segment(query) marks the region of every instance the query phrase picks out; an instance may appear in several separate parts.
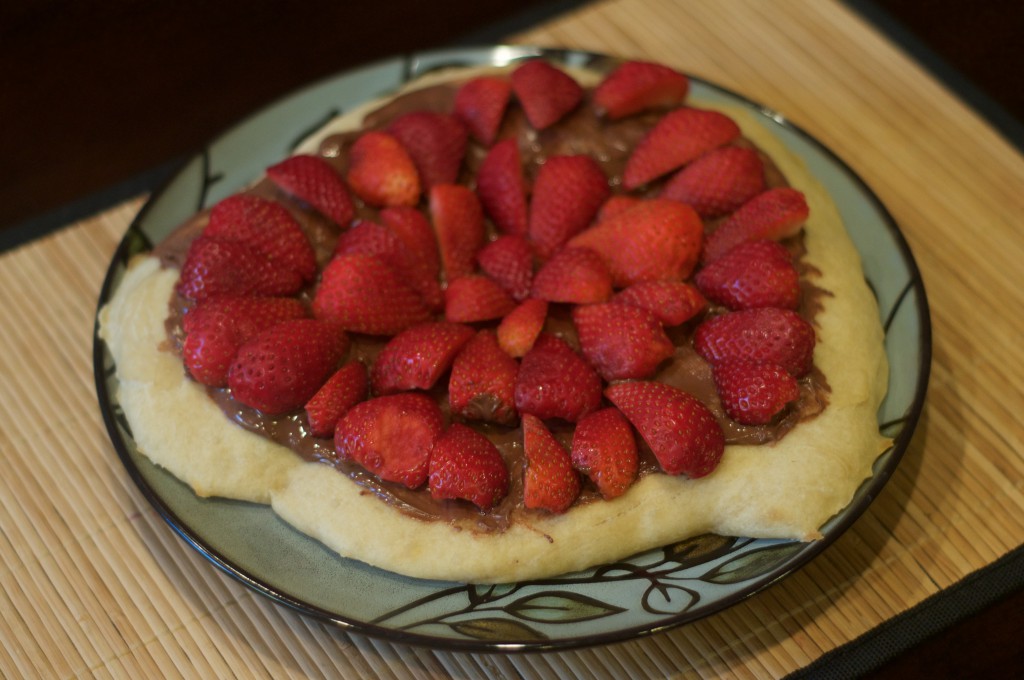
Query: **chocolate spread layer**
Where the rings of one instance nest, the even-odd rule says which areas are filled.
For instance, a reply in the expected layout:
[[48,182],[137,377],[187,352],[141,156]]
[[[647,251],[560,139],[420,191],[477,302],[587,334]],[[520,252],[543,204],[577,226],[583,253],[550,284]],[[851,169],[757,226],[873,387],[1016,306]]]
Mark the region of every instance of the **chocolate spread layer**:
[[[308,461],[331,465],[365,489],[403,512],[425,520],[443,520],[469,530],[495,531],[507,527],[519,516],[527,519],[533,512],[522,507],[524,461],[521,429],[472,421],[467,423],[492,440],[510,468],[510,490],[496,507],[483,511],[464,501],[435,501],[425,489],[410,490],[399,484],[382,481],[356,463],[338,458],[332,440],[311,436],[304,411],[272,418],[233,399],[228,389],[207,389],[208,393],[230,419],[245,428],[289,448]],[[656,110],[613,122],[600,119],[587,99],[556,125],[539,132],[531,128],[518,104],[510,102],[498,139],[517,138],[528,186],[548,156],[583,154],[593,157],[607,174],[612,193],[621,193],[621,176],[630,151],[664,113]],[[652,379],[668,383],[696,396],[712,411],[722,428],[727,444],[771,445],[802,421],[814,417],[827,406],[829,389],[823,375],[816,369],[800,380],[800,396],[772,424],[746,427],[725,415],[714,385],[710,365],[693,350],[692,334],[701,320],[726,310],[713,307],[698,318],[666,330],[676,346],[676,353],[664,362]],[[321,268],[330,258],[340,232],[338,226],[264,179],[244,191],[279,201],[295,216],[314,248]],[[441,84],[404,94],[364,117],[363,129],[381,129],[402,113],[417,110],[451,112],[457,84]],[[209,221],[205,210],[185,222],[153,251],[165,267],[180,268],[191,243]],[[801,315],[812,322],[821,307],[821,298],[829,294],[813,285],[814,269],[803,263],[803,239],[801,234],[784,242],[793,255],[802,279]],[[358,131],[330,135],[321,142],[318,153],[344,175],[349,148],[358,136]],[[191,302],[174,294],[166,324],[171,348],[179,354],[183,337],[181,321]],[[545,330],[562,337],[579,349],[567,306],[552,304]],[[370,365],[388,339],[352,334],[350,357]],[[471,187],[487,149],[469,139],[461,180]],[[767,186],[785,186],[788,182],[770,158],[761,153]],[[639,436],[641,476],[660,471],[655,458]],[[549,424],[556,437],[568,448],[573,434],[571,424],[555,422]],[[447,421],[451,421],[442,377],[434,393]],[[587,479],[577,504],[592,502],[601,497]],[[376,212],[353,196],[358,218],[374,220]],[[657,181],[646,188],[647,195],[656,196],[662,185]],[[300,296],[311,301],[314,286]],[[751,146],[745,139],[736,143]],[[707,230],[717,225],[708,221]]]

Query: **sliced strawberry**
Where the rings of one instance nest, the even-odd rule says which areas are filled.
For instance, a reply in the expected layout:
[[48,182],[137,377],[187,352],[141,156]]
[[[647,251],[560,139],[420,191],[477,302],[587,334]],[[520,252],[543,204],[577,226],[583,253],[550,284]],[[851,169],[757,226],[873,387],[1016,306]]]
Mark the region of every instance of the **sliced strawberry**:
[[632,190],[679,168],[711,150],[729,143],[739,137],[740,129],[732,119],[717,111],[692,108],[680,108],[665,114],[638,144],[628,158],[623,175],[623,187]]
[[645,110],[675,106],[684,100],[689,90],[689,80],[685,75],[661,64],[641,61],[627,61],[610,73],[594,90],[592,100],[597,110],[611,120],[616,120]]
[[319,212],[343,228],[350,222],[355,213],[354,205],[348,189],[340,176],[326,160],[317,156],[309,155],[296,155],[266,169],[267,176],[273,183],[286,192],[309,204]]
[[736,359],[776,363],[783,366],[794,377],[801,377],[809,372],[812,366],[815,341],[814,328],[795,311],[775,308],[761,308],[727,313],[702,322],[694,334],[694,347],[699,354],[713,365]]
[[597,409],[601,401],[601,380],[593,368],[562,339],[543,332],[523,358],[517,378],[515,393],[516,406],[521,414],[531,414],[541,418],[559,418],[572,422]]
[[331,321],[350,331],[375,335],[393,335],[413,325],[430,319],[430,311],[420,295],[406,280],[376,256],[362,254],[336,255],[323,270],[320,284],[313,299],[312,308],[315,317]]
[[281,322],[262,331],[241,345],[229,370],[228,385],[237,401],[269,415],[281,414],[302,408],[333,373],[349,345],[348,337],[334,324],[313,319],[295,319]]
[[576,306],[572,312],[572,318],[577,332],[582,354],[605,380],[641,379],[651,376],[656,370],[660,363],[674,354],[675,348],[660,324],[652,313],[638,307],[609,303]]
[[548,310],[548,302],[539,299],[529,298],[521,303],[503,318],[497,328],[497,336],[499,344],[506,353],[515,358],[523,357],[533,346],[544,326]]
[[176,287],[178,293],[184,297],[199,301],[209,298],[224,295],[251,296],[288,296],[297,293],[303,286],[302,276],[294,270],[277,264],[243,243],[201,235],[192,242],[182,267]]
[[454,112],[466,125],[471,135],[484,146],[491,146],[495,140],[511,96],[511,83],[505,78],[494,76],[481,76],[472,79],[461,85],[455,95]]
[[540,269],[536,274],[531,293],[533,297],[552,302],[582,304],[606,301],[612,295],[612,278],[607,266],[601,256],[589,248],[566,247],[557,251]]
[[383,480],[398,483],[412,489],[420,488],[428,479],[430,452],[444,429],[443,416],[437,404],[423,393],[408,392],[373,398],[356,404],[338,421],[334,437],[335,449],[342,460],[353,460]]
[[440,255],[445,277],[449,282],[474,271],[476,254],[486,241],[482,208],[475,194],[465,186],[453,184],[443,184],[432,187],[429,193],[429,209],[438,243]]
[[440,258],[436,236],[428,219],[417,209],[405,206],[396,206],[380,209],[379,216],[382,223],[397,234],[416,261],[416,267],[422,269],[427,277],[438,280],[441,270]]
[[732,146],[727,146],[709,152],[683,168],[668,181],[660,193],[662,197],[683,202],[691,206],[705,219],[718,217],[732,212],[756,195],[765,190],[764,167],[758,154],[754,149]]
[[312,281],[317,271],[316,257],[312,247],[294,217],[279,203],[253,195],[243,194],[234,194],[214,205],[210,213],[209,221],[203,232],[206,236],[241,242],[278,264],[296,271],[305,282]]
[[685,474],[692,478],[704,477],[716,468],[724,453],[724,435],[713,414],[695,397],[668,384],[648,381],[627,381],[611,385],[605,391],[605,395],[626,417],[637,430],[654,454],[664,472],[671,475]]
[[481,330],[463,347],[454,360],[449,381],[449,402],[452,413],[466,419],[490,422],[506,425],[514,425],[519,418],[515,406],[514,390],[519,363],[501,349],[494,330]]
[[481,270],[500,285],[515,301],[523,301],[530,293],[533,276],[533,252],[528,242],[522,236],[504,235],[489,243],[480,250],[477,257]]
[[368,390],[368,380],[366,367],[360,361],[350,361],[332,375],[306,404],[305,409],[312,437],[333,438],[337,421],[356,404],[366,399]]
[[527,234],[527,212],[526,183],[524,178],[520,152],[515,139],[507,139],[495,144],[486,155],[478,170],[476,192],[485,211],[499,231],[508,234],[521,236]]
[[630,285],[612,297],[612,302],[631,305],[650,311],[666,328],[682,324],[696,316],[706,309],[707,301],[696,287],[683,281],[646,281]]
[[349,167],[346,178],[353,191],[363,201],[372,206],[413,206],[418,202],[422,186],[415,164],[403,145],[393,135],[379,131],[370,131],[362,134],[352,145],[349,152]]
[[371,385],[376,396],[405,391],[431,389],[444,373],[449,370],[457,353],[474,335],[473,329],[464,325],[442,321],[415,325],[401,332],[388,341],[380,352],[371,370]]
[[523,414],[523,445],[526,462],[523,484],[524,506],[530,509],[542,509],[556,514],[565,512],[580,494],[581,486],[579,476],[573,468],[569,452],[558,442],[540,419],[530,414]]
[[779,240],[798,234],[809,215],[809,207],[803,192],[787,187],[778,187],[763,192],[748,201],[720,224],[707,239],[703,260],[710,263],[742,242],[762,239]]
[[690,275],[699,257],[703,236],[703,226],[699,217],[689,206],[665,199],[649,199],[630,209],[582,232],[569,241],[570,246],[591,248],[600,255],[608,266],[615,286],[624,287],[641,281],[662,280],[684,280]]
[[432,497],[439,500],[460,499],[469,501],[482,509],[490,509],[507,495],[509,487],[509,472],[503,458],[495,445],[483,435],[460,423],[453,423],[434,443],[429,462],[429,489]]
[[701,292],[710,300],[734,310],[762,307],[778,307],[796,310],[800,300],[800,278],[787,249],[775,241],[757,240],[740,244],[712,262],[698,272],[694,280]]
[[388,125],[387,132],[394,136],[406,150],[416,166],[423,188],[428,189],[435,184],[456,182],[466,150],[468,134],[465,126],[459,119],[449,114],[420,110],[402,114]]
[[469,323],[499,319],[507,314],[515,308],[516,302],[498,283],[486,276],[474,274],[462,277],[450,282],[444,292],[445,318],[449,321]]
[[535,58],[524,63],[511,74],[512,88],[530,123],[538,131],[550,126],[561,119],[578,105],[583,97],[583,89],[572,77],[545,61]]
[[588,226],[610,193],[607,177],[595,160],[588,156],[550,156],[541,167],[534,183],[532,199],[530,204],[528,236],[542,258],[548,257],[573,236]]
[[644,200],[638,196],[622,194],[615,194],[608,198],[599,210],[595,221],[599,223],[616,216],[635,206]]
[[393,230],[373,222],[361,220],[340,235],[333,254],[360,254],[376,256],[398,273],[420,294],[426,304],[433,309],[439,309],[443,301],[443,294],[438,279],[430,274],[419,258],[413,253]]
[[576,426],[572,439],[571,458],[574,467],[591,479],[606,500],[620,496],[629,488],[638,475],[639,459],[635,435],[627,419],[615,408],[606,408],[594,412],[582,418]]
[[778,364],[739,360],[729,360],[716,365],[713,370],[713,377],[724,409],[730,417],[740,423],[748,425],[762,425],[771,422],[791,402],[798,398],[800,392],[797,380]]

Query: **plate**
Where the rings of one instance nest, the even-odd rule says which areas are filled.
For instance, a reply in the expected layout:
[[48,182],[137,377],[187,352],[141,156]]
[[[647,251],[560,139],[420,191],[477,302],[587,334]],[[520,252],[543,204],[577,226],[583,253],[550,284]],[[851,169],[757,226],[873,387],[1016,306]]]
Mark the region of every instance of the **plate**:
[[[467,585],[411,579],[345,559],[285,524],[266,506],[196,496],[188,487],[138,453],[116,398],[113,361],[100,338],[94,338],[94,367],[99,401],[113,445],[143,495],[184,540],[217,567],[255,591],[301,613],[357,633],[431,647],[471,651],[539,651],[595,645],[647,635],[693,621],[729,607],[796,570],[820,553],[861,515],[891,475],[908,444],[922,409],[930,361],[930,325],[923,283],[909,248],[889,213],[868,187],[834,154],[782,116],[735,93],[691,77],[691,97],[745,107],[765,119],[778,137],[803,160],[831,193],[847,225],[858,225],[851,235],[863,259],[865,274],[879,301],[891,370],[888,395],[879,410],[879,426],[895,444],[876,461],[873,476],[861,485],[850,505],[825,525],[823,540],[811,543],[707,535],[649,551],[623,561],[556,578],[496,586]],[[131,255],[148,249],[195,212],[213,204],[261,175],[265,168],[291,152],[300,141],[332,117],[392,91],[409,80],[439,67],[501,65],[538,55],[565,65],[606,70],[618,63],[612,57],[588,52],[500,46],[484,48],[439,50],[392,58],[353,70],[300,91],[246,119],[187,161],[176,175],[148,201],[129,228],[112,261],[98,303],[103,306],[115,290]]]

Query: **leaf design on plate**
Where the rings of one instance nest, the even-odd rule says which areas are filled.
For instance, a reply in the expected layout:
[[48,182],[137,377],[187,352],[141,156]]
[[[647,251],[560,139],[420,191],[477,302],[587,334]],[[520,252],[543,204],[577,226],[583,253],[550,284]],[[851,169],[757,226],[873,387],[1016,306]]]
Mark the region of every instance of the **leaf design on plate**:
[[700,600],[700,594],[693,590],[681,586],[665,584],[659,582],[651,585],[645,592],[641,600],[641,604],[644,610],[651,613],[660,615],[679,614],[685,612]]
[[470,584],[467,589],[467,596],[472,606],[488,603],[505,597],[519,588],[518,584],[513,583],[509,584],[477,585]]
[[544,623],[573,623],[597,619],[620,613],[625,609],[589,597],[569,592],[546,591],[527,596],[513,602],[505,607],[505,611],[519,618]]
[[535,629],[523,623],[513,620],[497,618],[480,618],[466,621],[452,623],[448,625],[455,631],[463,635],[477,640],[502,642],[513,641],[537,641],[546,640],[547,637]]
[[712,560],[727,554],[734,546],[736,539],[731,537],[725,537],[714,534],[704,534],[664,547],[665,560],[677,562],[684,567],[692,567]]
[[803,548],[805,544],[795,541],[770,545],[765,547],[752,549],[722,563],[702,576],[701,580],[712,583],[721,584],[735,584],[765,574],[784,562]]

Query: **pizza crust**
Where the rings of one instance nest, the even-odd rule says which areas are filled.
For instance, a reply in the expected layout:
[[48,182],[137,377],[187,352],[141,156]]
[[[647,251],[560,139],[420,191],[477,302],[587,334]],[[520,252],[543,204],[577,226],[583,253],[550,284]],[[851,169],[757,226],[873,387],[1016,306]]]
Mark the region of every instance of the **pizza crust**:
[[[727,109],[749,138],[775,161],[792,186],[804,192],[811,208],[805,236],[805,262],[822,273],[814,284],[827,291],[816,319],[818,338],[814,360],[830,386],[829,405],[819,416],[800,424],[773,446],[727,446],[721,465],[709,476],[695,480],[658,474],[644,476],[620,498],[575,506],[563,515],[530,515],[501,533],[482,533],[405,515],[330,466],[302,461],[295,453],[232,424],[199,385],[187,378],[179,358],[167,348],[165,320],[177,270],[161,268],[158,259],[143,255],[133,261],[108,305],[100,312],[101,332],[117,365],[118,396],[141,453],[191,486],[199,496],[217,496],[269,504],[285,521],[344,556],[412,577],[469,582],[509,582],[552,576],[619,559],[701,533],[806,540],[820,538],[820,526],[849,503],[859,484],[870,475],[873,462],[891,443],[879,434],[876,414],[886,389],[888,370],[877,306],[864,280],[858,255],[827,192],[785,146],[748,111]],[[357,125],[364,113],[379,104],[370,104],[329,125],[298,151],[310,151],[326,134]]]

